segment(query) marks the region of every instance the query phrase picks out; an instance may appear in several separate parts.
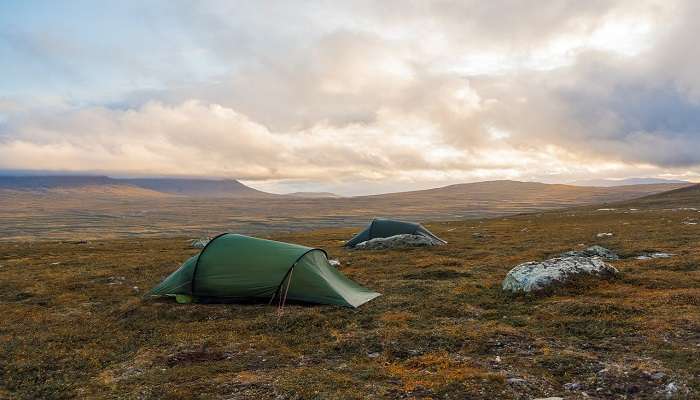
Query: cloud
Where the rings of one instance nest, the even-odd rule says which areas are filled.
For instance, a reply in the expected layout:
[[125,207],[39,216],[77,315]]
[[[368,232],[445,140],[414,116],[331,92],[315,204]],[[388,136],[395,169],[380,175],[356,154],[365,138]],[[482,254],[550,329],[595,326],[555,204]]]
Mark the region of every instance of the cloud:
[[[13,84],[0,106],[0,168],[98,170],[132,174],[169,174],[227,176],[264,182],[325,182],[330,186],[372,185],[372,181],[413,186],[492,178],[575,179],[582,175],[624,176],[642,170],[649,174],[698,176],[700,139],[700,58],[694,51],[700,7],[693,1],[542,1],[535,7],[517,0],[485,1],[309,3],[304,5],[263,5],[265,9],[227,2],[209,2],[193,5],[174,2],[162,3],[162,13],[143,5],[115,9],[104,25],[114,30],[104,43],[87,38],[86,32],[59,29],[51,17],[43,30],[28,26],[4,36],[5,43],[32,43],[31,52],[6,51],[0,39],[0,55],[14,55],[6,68]],[[33,80],[15,72],[36,59],[51,73],[33,74]],[[119,31],[133,14],[152,23],[147,30]],[[105,34],[99,26],[91,26],[98,37]],[[16,88],[28,88],[19,96]]]

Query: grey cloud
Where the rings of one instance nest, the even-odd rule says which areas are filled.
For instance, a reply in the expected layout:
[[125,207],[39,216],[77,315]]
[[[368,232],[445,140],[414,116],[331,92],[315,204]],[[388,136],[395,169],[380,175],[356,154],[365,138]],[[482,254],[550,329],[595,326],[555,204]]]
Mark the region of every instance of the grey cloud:
[[[15,115],[10,112],[0,130],[0,152],[18,162],[22,161],[11,153],[39,156],[53,151],[68,160],[72,156],[91,168],[100,167],[92,157],[79,157],[80,151],[102,154],[113,169],[121,159],[133,169],[162,172],[228,174],[250,179],[372,179],[405,177],[421,173],[448,173],[462,178],[478,170],[504,171],[522,169],[534,176],[570,162],[575,171],[591,160],[654,165],[661,170],[700,166],[699,146],[700,58],[693,52],[698,30],[694,23],[700,8],[692,2],[679,3],[671,20],[662,20],[671,13],[665,3],[621,1],[545,1],[538,4],[509,0],[453,2],[356,2],[341,4],[307,3],[305,7],[278,3],[261,4],[221,2],[166,4],[163,11],[169,22],[152,28],[154,38],[163,38],[178,24],[176,39],[153,55],[162,62],[150,63],[142,54],[130,65],[117,63],[115,70],[137,70],[137,76],[155,79],[155,88],[146,85],[110,100],[113,106],[81,107],[68,111]],[[576,48],[570,65],[534,70],[523,67],[491,74],[467,75],[449,63],[485,51],[499,51],[506,57],[526,55],[564,37],[588,34],[619,16],[636,16],[661,20],[656,43],[638,55],[628,56]],[[216,64],[201,74],[186,65],[193,58],[176,53],[199,48],[205,61]]]

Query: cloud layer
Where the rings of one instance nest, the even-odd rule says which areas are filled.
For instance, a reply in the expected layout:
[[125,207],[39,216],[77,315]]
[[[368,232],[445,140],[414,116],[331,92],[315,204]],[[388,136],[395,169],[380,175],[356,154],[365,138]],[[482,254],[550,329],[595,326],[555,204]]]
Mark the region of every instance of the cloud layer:
[[[30,4],[0,14],[16,16],[0,30],[0,59],[9,60],[0,70],[8,79],[0,82],[0,168],[87,171],[145,175],[203,175],[241,178],[270,189],[332,189],[350,193],[420,187],[469,180],[507,178],[565,181],[593,175],[618,177],[648,175],[700,179],[700,58],[694,50],[700,6],[694,1],[542,1],[537,8],[517,0],[484,2],[376,2],[281,4],[271,3],[255,8],[251,3],[209,2],[194,5],[175,2],[121,5],[107,12],[88,9],[56,11],[45,4]],[[79,17],[92,21],[82,28],[62,29]]]

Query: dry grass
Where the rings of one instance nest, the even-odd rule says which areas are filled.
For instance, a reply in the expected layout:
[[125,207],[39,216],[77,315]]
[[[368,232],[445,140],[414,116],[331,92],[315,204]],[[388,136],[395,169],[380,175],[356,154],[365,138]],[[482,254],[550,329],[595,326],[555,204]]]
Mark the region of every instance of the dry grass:
[[[681,224],[700,215],[692,210],[601,211],[576,210],[493,219],[427,224],[430,229],[451,243],[445,247],[402,251],[350,252],[339,246],[353,232],[349,228],[277,235],[276,239],[322,247],[341,260],[343,273],[384,295],[356,310],[329,306],[289,305],[280,320],[267,304],[231,304],[179,305],[171,301],[142,301],[140,296],[195,252],[183,238],[105,240],[86,243],[56,242],[0,242],[0,361],[0,397],[53,399],[64,398],[225,399],[312,398],[486,398],[525,399],[556,394],[569,399],[584,398],[583,391],[594,398],[658,398],[663,388],[673,381],[680,389],[677,398],[694,398],[700,393],[700,226]],[[590,244],[601,244],[628,256],[653,249],[677,254],[674,258],[644,261],[629,258],[613,263],[623,273],[616,281],[585,282],[555,290],[550,296],[514,297],[501,293],[499,283],[512,266]],[[595,239],[597,232],[615,232],[611,239]],[[563,388],[569,382],[580,385],[574,391]]]
[[430,190],[348,198],[294,198],[279,196],[256,198],[204,198],[168,195],[143,189],[128,187],[118,190],[110,186],[72,188],[33,192],[0,189],[0,240],[23,240],[115,238],[214,235],[221,232],[234,230],[240,233],[279,233],[342,226],[357,226],[365,224],[368,219],[389,214],[394,218],[432,221],[490,217],[631,199],[684,186],[677,184],[643,185],[603,188],[581,187],[504,181],[457,185]]

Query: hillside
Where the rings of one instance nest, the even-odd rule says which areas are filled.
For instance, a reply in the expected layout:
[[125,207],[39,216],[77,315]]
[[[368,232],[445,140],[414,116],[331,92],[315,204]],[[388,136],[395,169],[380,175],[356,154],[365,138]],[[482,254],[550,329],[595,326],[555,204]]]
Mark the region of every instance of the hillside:
[[[243,233],[280,232],[347,225],[359,226],[378,216],[423,220],[452,220],[499,216],[627,200],[684,186],[674,184],[626,186],[610,188],[594,188],[507,181],[494,181],[450,186],[436,189],[371,196],[340,198],[307,198],[279,195],[239,196],[233,201],[226,201],[225,197],[201,197],[151,191],[148,196],[130,196],[96,195],[84,188],[42,191],[11,191],[0,196],[0,240],[50,238],[107,238],[141,236],[211,235],[226,231],[235,231]],[[152,190],[131,184],[120,188],[132,190]]]
[[149,199],[167,197],[166,193],[128,184],[106,176],[28,176],[24,177],[0,176],[0,194],[5,203],[20,202],[45,199],[54,202],[56,198],[71,199],[83,199],[100,200],[114,198]]
[[[383,295],[355,310],[340,307],[288,304],[280,316],[267,302],[248,304],[178,304],[170,299],[144,301],[143,294],[198,251],[190,247],[188,237],[82,241],[0,242],[0,313],[4,316],[0,338],[0,398],[291,399],[532,399],[556,396],[567,399],[692,399],[700,393],[700,362],[697,356],[700,327],[700,227],[682,224],[699,213],[692,210],[677,210],[676,198],[697,196],[697,188],[663,195],[655,210],[633,213],[576,209],[489,219],[431,223],[426,227],[449,242],[445,247],[396,251],[349,251],[340,246],[356,229],[348,227],[273,235],[269,238],[323,248],[340,261],[343,274]],[[622,275],[611,281],[587,281],[555,290],[550,296],[507,296],[499,289],[504,276],[514,265],[594,244],[604,245],[625,257],[612,263]],[[641,261],[634,256],[651,250],[675,254],[672,258]],[[598,232],[615,232],[611,238],[595,238]],[[194,217],[172,222],[185,224]]]
[[105,186],[115,186],[119,184],[118,180],[105,176],[4,176],[0,175],[0,189],[23,190],[43,190],[59,188],[75,188]]
[[641,208],[655,207],[666,208],[692,207],[700,210],[700,183],[692,186],[677,189],[632,200],[622,203],[622,205]]
[[[82,188],[86,198],[93,194],[102,191],[117,195],[134,196],[140,193],[151,196],[155,193],[196,197],[271,197],[276,195],[263,192],[249,187],[236,180],[189,179],[183,178],[113,178],[105,176],[0,176],[0,190],[29,191],[55,191],[64,192],[69,191],[77,196]],[[137,188],[142,191],[135,190]]]
[[364,197],[370,201],[383,201],[398,204],[422,203],[431,201],[445,203],[463,202],[472,206],[484,205],[491,209],[495,204],[504,207],[521,206],[525,208],[531,205],[539,209],[583,204],[599,204],[630,199],[667,191],[686,186],[689,184],[663,184],[633,185],[610,187],[587,187],[568,185],[502,180],[452,185],[434,189],[370,196]]
[[328,192],[294,192],[285,194],[287,196],[297,197],[302,198],[338,198],[343,197],[334,193]]
[[200,179],[168,178],[132,178],[130,179],[120,179],[120,181],[131,185],[165,193],[197,197],[271,197],[275,195],[257,190],[243,184],[237,180],[229,179],[222,180]]
[[630,185],[653,184],[691,184],[691,182],[680,180],[653,178],[628,178],[626,179],[601,179],[581,180],[570,183],[573,185],[580,186],[593,186],[602,187],[621,186]]

